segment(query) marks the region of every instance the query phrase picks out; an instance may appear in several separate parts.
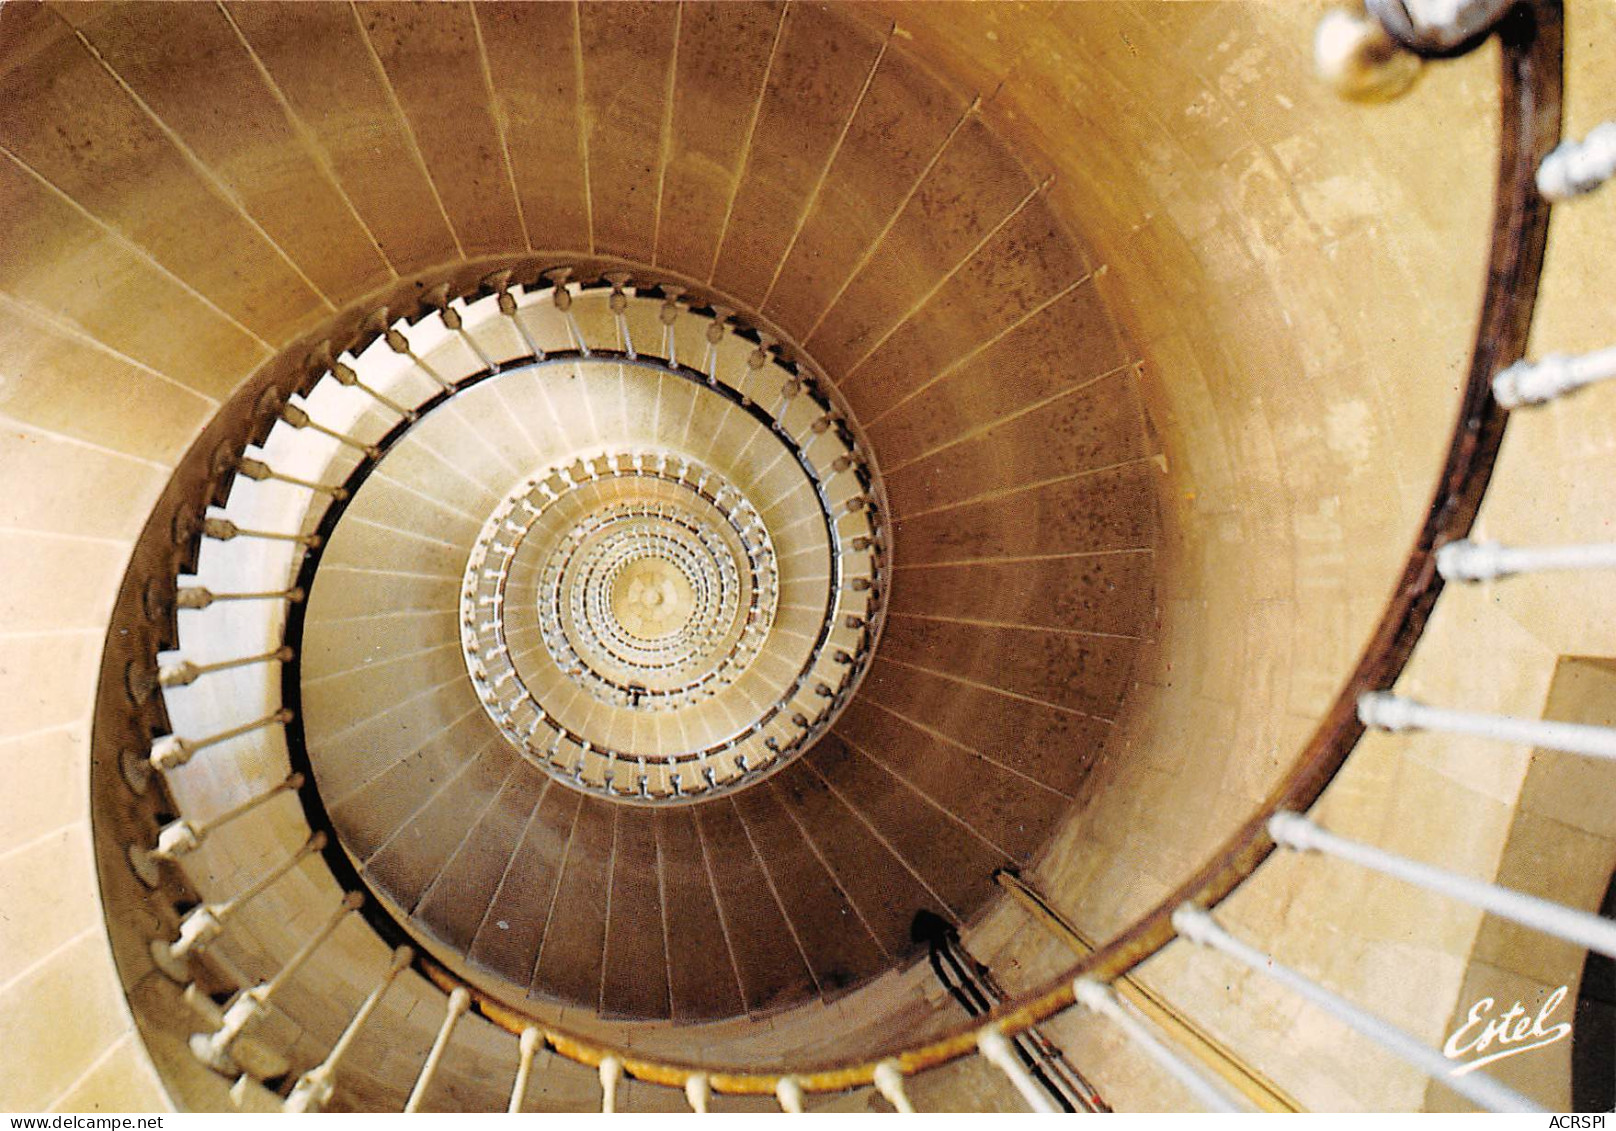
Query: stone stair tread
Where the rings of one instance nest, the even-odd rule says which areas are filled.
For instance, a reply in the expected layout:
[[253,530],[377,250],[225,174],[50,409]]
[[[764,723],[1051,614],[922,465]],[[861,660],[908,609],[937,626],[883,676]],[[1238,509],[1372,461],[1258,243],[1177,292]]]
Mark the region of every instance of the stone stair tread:
[[748,1013],[763,1014],[787,1002],[819,991],[731,800],[722,798],[696,808],[695,819],[714,880],[725,933],[740,981]]

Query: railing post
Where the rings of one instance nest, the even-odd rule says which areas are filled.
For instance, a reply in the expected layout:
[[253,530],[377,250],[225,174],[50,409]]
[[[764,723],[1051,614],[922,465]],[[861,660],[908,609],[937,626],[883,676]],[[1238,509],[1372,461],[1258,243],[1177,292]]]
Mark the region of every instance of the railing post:
[[677,356],[677,335],[674,328],[680,313],[676,298],[679,292],[671,289],[659,310],[659,320],[663,328],[662,334],[663,354],[669,366],[675,369],[679,367]]
[[199,610],[207,608],[217,601],[252,600],[285,600],[293,604],[302,602],[306,596],[300,587],[292,587],[284,590],[225,593],[215,593],[204,587],[196,586],[187,586],[176,589],[175,606],[179,609]]
[[380,449],[373,445],[364,442],[314,421],[304,408],[288,403],[282,406],[280,413],[281,419],[295,429],[308,429],[322,434],[363,454],[372,460],[380,457]]
[[623,1075],[623,1068],[621,1060],[615,1056],[609,1054],[602,1057],[598,1066],[598,1073],[602,1094],[602,1112],[609,1114],[616,1112],[617,1098],[617,1090]]
[[875,1066],[873,1074],[873,1083],[880,1094],[900,1113],[911,1114],[915,1111],[904,1090],[903,1076],[897,1062],[891,1059],[880,1062]]
[[1171,921],[1181,937],[1216,950],[1288,988],[1365,1037],[1477,1104],[1495,1111],[1537,1112],[1543,1110],[1521,1095],[1478,1073],[1462,1076],[1452,1075],[1453,1061],[1394,1026],[1360,1008],[1224,931],[1206,911],[1187,903],[1176,910]]
[[384,340],[389,349],[396,354],[407,357],[420,371],[441,388],[445,390],[453,390],[454,384],[446,379],[414,351],[406,336],[396,326],[385,329]]
[[497,305],[501,314],[511,320],[519,335],[530,351],[535,361],[544,361],[547,353],[540,347],[519,315],[518,305],[515,298],[508,290],[501,287],[498,292]]
[[1616,728],[1454,710],[1429,706],[1414,700],[1384,692],[1372,692],[1361,696],[1358,705],[1358,717],[1367,726],[1394,732],[1426,730],[1463,735],[1501,742],[1547,748],[1592,757],[1616,760]]
[[1034,1112],[1045,1113],[1054,1113],[1057,1109],[1017,1057],[1008,1038],[996,1025],[990,1025],[979,1031],[977,1038],[977,1046],[982,1055],[1008,1078],[1018,1093]]
[[719,348],[725,334],[725,320],[730,312],[719,308],[715,310],[715,318],[708,323],[705,333],[706,348],[701,369],[707,376],[710,382],[715,382],[718,376]]
[[357,388],[404,420],[413,422],[420,415],[415,411],[406,407],[360,381],[355,370],[350,366],[340,361],[333,361],[329,367],[330,375],[340,386]]
[[459,1019],[470,1007],[470,994],[464,987],[456,987],[447,998],[446,1014],[403,1110],[407,1113],[417,1112],[434,1078]]
[[1607,122],[1595,127],[1583,140],[1566,140],[1545,158],[1537,172],[1537,186],[1542,196],[1552,201],[1563,201],[1591,192],[1616,175],[1616,122]]
[[235,467],[238,473],[255,481],[275,480],[322,494],[339,501],[346,499],[348,494],[345,487],[328,485],[276,472],[265,461],[253,458],[243,457],[235,461]]
[[694,1113],[708,1113],[711,1093],[710,1078],[704,1073],[692,1073],[685,1079],[684,1090],[687,1102]]
[[1346,860],[1456,900],[1611,957],[1616,957],[1616,921],[1428,865],[1329,832],[1297,813],[1281,812],[1271,818],[1267,827],[1276,844],[1303,851],[1317,851]]
[[149,757],[150,766],[160,771],[168,771],[185,765],[200,751],[209,747],[271,725],[289,723],[293,717],[293,711],[282,708],[262,718],[201,739],[187,740],[175,735],[167,735],[154,740]]
[[1143,1051],[1211,1112],[1234,1112],[1240,1110],[1221,1089],[1165,1044],[1135,1010],[1119,998],[1110,986],[1089,978],[1079,978],[1074,983],[1074,996],[1086,1008],[1111,1020]]
[[313,834],[297,852],[280,863],[238,895],[223,903],[198,905],[180,921],[178,938],[172,943],[159,939],[150,942],[150,953],[158,969],[177,982],[183,984],[190,980],[188,960],[191,955],[202,951],[221,934],[225,925],[232,916],[310,856],[324,848],[327,842],[326,833],[320,831]]
[[295,654],[290,646],[283,645],[267,652],[234,659],[201,664],[184,659],[159,667],[158,682],[162,688],[187,686],[203,675],[263,663],[289,663]]
[[472,353],[476,356],[484,369],[492,371],[499,367],[469,332],[465,329],[463,318],[459,311],[448,302],[445,287],[443,300],[437,307],[443,325],[458,336]]
[[284,1109],[291,1114],[321,1110],[334,1096],[337,1066],[397,977],[412,961],[414,953],[411,947],[401,946],[394,953],[388,969],[363,1002],[323,1061],[300,1077],[285,1102]]
[[204,517],[202,532],[204,536],[219,541],[230,541],[238,537],[297,543],[309,549],[317,548],[321,542],[319,534],[298,534],[242,528],[229,519],[218,516]]
[[1443,546],[1436,554],[1438,571],[1445,581],[1456,582],[1490,581],[1525,573],[1616,569],[1616,543],[1596,543],[1556,546],[1513,547],[1490,541],[1459,540]]
[[519,1038],[519,1062],[507,1110],[509,1114],[515,1114],[520,1112],[528,1088],[535,1056],[543,1041],[543,1036],[540,1030],[532,1025],[524,1028]]
[[777,1100],[782,1111],[788,1113],[803,1113],[804,1094],[800,1082],[793,1076],[781,1076],[777,1082],[775,1090]]
[[544,278],[552,285],[552,304],[563,316],[567,324],[569,336],[580,353],[586,357],[591,356],[591,351],[583,335],[572,308],[573,297],[566,283],[572,273],[571,268],[558,268],[544,272]]
[[198,848],[209,833],[283,794],[301,788],[304,783],[303,774],[295,773],[272,788],[204,822],[193,822],[182,818],[169,823],[160,830],[155,847],[150,850],[131,844],[126,851],[135,875],[148,887],[155,888],[160,881],[160,864],[170,862]]
[[1595,383],[1616,378],[1616,346],[1577,356],[1554,354],[1546,356],[1535,362],[1519,361],[1499,372],[1493,380],[1494,398],[1507,409],[1542,404]]
[[1405,92],[1420,75],[1421,59],[1395,42],[1378,21],[1362,12],[1334,9],[1324,13],[1317,26],[1314,39],[1314,63],[1317,74],[1341,97],[1361,101],[1379,101],[1391,99]]
[[194,1033],[189,1042],[191,1053],[204,1064],[221,1074],[234,1075],[241,1071],[232,1055],[233,1046],[249,1024],[265,1015],[275,995],[335,931],[346,917],[362,904],[363,898],[357,893],[349,893],[316,932],[304,942],[276,975],[268,981],[241,992],[225,1010],[221,1027],[211,1034]]
[[621,347],[628,358],[632,360],[638,357],[632,338],[626,314],[629,299],[624,290],[631,276],[623,272],[614,272],[604,276],[612,288],[608,303],[616,324]]

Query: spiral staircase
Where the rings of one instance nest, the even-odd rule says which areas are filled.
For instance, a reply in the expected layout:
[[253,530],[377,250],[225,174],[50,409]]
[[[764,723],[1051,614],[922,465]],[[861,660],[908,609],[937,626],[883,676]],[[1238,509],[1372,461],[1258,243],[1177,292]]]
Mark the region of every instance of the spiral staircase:
[[[6,727],[18,798],[0,891],[20,911],[0,989],[14,1061],[0,1104],[26,1110],[816,1110],[1398,1107],[1564,1108],[1606,1094],[1573,1045],[1471,1071],[1453,1037],[1482,993],[1550,1011],[1575,987],[1578,1032],[1594,1032],[1616,838],[1594,804],[1615,753],[1608,619],[1584,572],[1613,565],[1597,473],[1610,458],[1604,390],[1563,398],[1614,373],[1590,236],[1610,217],[1609,13],[1536,3],[1463,5],[1454,21],[1381,2],[1370,17],[1241,6],[98,4],[0,7],[0,190],[15,218],[0,249],[11,502]],[[1360,107],[1307,76],[1316,50],[1341,90],[1402,100]],[[1428,119],[1464,101],[1476,119],[1433,141]]]

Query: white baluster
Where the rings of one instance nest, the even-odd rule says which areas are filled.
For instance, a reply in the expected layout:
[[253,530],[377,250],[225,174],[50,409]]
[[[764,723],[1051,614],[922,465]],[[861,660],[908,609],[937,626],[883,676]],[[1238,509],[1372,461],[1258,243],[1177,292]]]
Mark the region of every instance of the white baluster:
[[1616,543],[1594,543],[1574,545],[1522,547],[1508,547],[1497,542],[1461,540],[1444,545],[1436,554],[1438,572],[1445,580],[1458,582],[1489,581],[1526,573],[1607,569],[1616,569]]
[[1034,1112],[1052,1113],[1058,1110],[1046,1093],[1039,1086],[1015,1052],[1011,1042],[996,1025],[990,1025],[977,1033],[977,1046],[982,1055],[1008,1078],[1022,1098]]
[[331,375],[336,382],[345,387],[357,388],[370,397],[407,421],[418,420],[418,413],[402,405],[360,381],[355,370],[344,362],[336,361],[329,366]]
[[1317,26],[1314,41],[1314,64],[1316,73],[1342,97],[1363,101],[1388,100],[1406,91],[1421,72],[1421,59],[1395,42],[1376,19],[1359,10],[1334,9],[1324,13]]
[[1363,1010],[1297,972],[1275,961],[1271,956],[1229,935],[1203,910],[1187,904],[1175,911],[1172,922],[1180,935],[1190,941],[1216,949],[1253,970],[1275,980],[1361,1034],[1477,1104],[1494,1111],[1537,1112],[1543,1110],[1523,1096],[1481,1074],[1452,1075],[1453,1062],[1400,1029]]
[[522,1032],[519,1039],[519,1058],[518,1067],[508,1107],[508,1113],[515,1114],[520,1112],[529,1084],[532,1068],[536,1053],[543,1043],[542,1033],[536,1027],[528,1026]]
[[804,1112],[804,1094],[800,1082],[793,1076],[783,1076],[778,1079],[775,1090],[777,1100],[783,1112],[800,1114]]
[[272,662],[289,663],[293,658],[294,653],[292,647],[285,645],[267,652],[239,658],[202,664],[184,659],[159,667],[158,682],[161,687],[187,686],[204,675],[240,667]]
[[578,351],[585,357],[591,356],[591,351],[586,341],[572,308],[573,296],[564,281],[556,281],[552,293],[552,301],[554,306],[564,317],[570,337]]
[[185,765],[201,750],[271,725],[289,723],[294,713],[285,707],[262,718],[201,739],[185,739],[175,735],[162,736],[154,740],[149,757],[150,764],[158,770],[165,771]]
[[155,847],[149,850],[132,844],[127,850],[130,863],[137,877],[149,887],[155,888],[160,880],[159,865],[165,862],[171,862],[199,847],[209,833],[283,794],[301,788],[304,782],[303,774],[293,774],[274,787],[204,822],[194,822],[181,818],[160,829]]
[[274,997],[339,926],[344,919],[363,903],[359,893],[348,893],[338,908],[310,938],[306,940],[273,978],[241,992],[225,1010],[220,1028],[209,1034],[196,1033],[189,1040],[190,1050],[201,1062],[221,1074],[237,1075],[241,1070],[232,1055],[234,1044],[249,1024],[265,1015]]
[[321,541],[320,536],[313,533],[303,534],[242,528],[231,520],[220,516],[204,517],[202,532],[205,537],[221,541],[230,541],[238,537],[297,543],[311,549],[318,547]]
[[903,1075],[896,1060],[884,1060],[876,1065],[873,1074],[873,1083],[880,1094],[900,1113],[911,1114],[915,1111],[904,1090]]
[[235,461],[235,467],[238,473],[257,482],[275,480],[325,495],[337,500],[347,499],[347,490],[340,486],[332,486],[288,475],[275,471],[263,460],[244,457]]
[[323,1061],[298,1079],[284,1104],[284,1110],[290,1113],[302,1113],[321,1110],[333,1097],[336,1084],[336,1071],[342,1058],[353,1044],[361,1030],[398,976],[412,961],[414,952],[409,946],[401,946],[395,951],[387,971],[367,996]]
[[1299,814],[1282,812],[1272,816],[1267,827],[1274,840],[1285,847],[1335,856],[1495,914],[1531,928],[1616,958],[1616,922],[1576,909],[1426,865],[1329,832]]
[[1233,1112],[1241,1110],[1223,1091],[1165,1043],[1131,1005],[1121,1000],[1110,986],[1089,978],[1078,978],[1073,986],[1077,1001],[1086,1008],[1111,1020],[1145,1053],[1191,1093],[1208,1111]]
[[456,308],[446,304],[439,308],[440,317],[445,327],[458,335],[467,347],[479,360],[483,368],[490,371],[497,370],[498,366],[471,334],[465,329],[462,316]]
[[204,587],[196,586],[185,586],[177,589],[175,604],[178,609],[198,610],[207,608],[217,601],[256,600],[284,600],[294,604],[302,602],[306,596],[300,587],[292,587],[284,590],[222,593],[215,593]]
[[[768,415],[777,420],[782,418],[789,402],[801,393],[804,383],[801,377],[792,377],[783,383],[778,396]],[[760,346],[749,355],[746,363],[749,370],[756,370],[768,361],[770,355]]]
[[326,834],[322,831],[313,834],[298,851],[261,877],[240,894],[223,903],[198,905],[189,912],[180,923],[178,937],[172,944],[161,939],[150,942],[150,953],[157,967],[175,981],[183,984],[189,980],[188,958],[191,954],[200,952],[222,933],[224,927],[231,917],[312,854],[324,848],[327,842]]
[[1498,373],[1493,379],[1493,394],[1499,404],[1507,408],[1541,404],[1580,389],[1591,384],[1616,377],[1616,346],[1580,355],[1553,354],[1542,358],[1536,362],[1519,361]]
[[659,310],[659,319],[663,327],[663,354],[670,367],[677,368],[677,340],[674,326],[681,311],[674,299],[676,292],[671,292]]
[[1616,175],[1616,122],[1607,122],[1595,127],[1582,141],[1570,140],[1564,141],[1544,159],[1537,173],[1537,185],[1540,193],[1549,200],[1561,201],[1590,192]]
[[1508,743],[1553,749],[1592,757],[1616,759],[1616,729],[1591,725],[1521,718],[1432,707],[1414,700],[1384,692],[1372,692],[1361,696],[1358,703],[1358,718],[1367,726],[1390,731],[1425,730],[1464,735]]
[[451,391],[455,385],[446,379],[441,374],[414,351],[403,332],[396,328],[388,328],[384,335],[385,344],[396,354],[407,357],[424,374],[443,389]]
[[312,430],[359,451],[372,459],[378,458],[380,454],[379,448],[332,429],[313,420],[305,409],[297,405],[288,403],[281,408],[280,417],[293,428]]
[[435,1076],[460,1017],[467,1011],[470,1005],[470,994],[464,987],[457,987],[448,995],[446,1014],[403,1110],[407,1113],[417,1112]]
[[608,1114],[615,1113],[617,1109],[617,1090],[622,1078],[623,1070],[622,1062],[615,1056],[608,1054],[601,1059],[598,1066],[598,1072],[602,1095],[602,1112]]
[[710,383],[716,381],[718,374],[719,346],[723,339],[725,328],[722,319],[724,315],[720,313],[720,317],[709,322],[705,332],[706,347],[701,369],[708,377]]
[[710,1078],[704,1073],[692,1073],[685,1079],[684,1090],[687,1102],[694,1113],[708,1113],[711,1093]]
[[519,315],[517,300],[508,290],[502,289],[498,293],[497,303],[501,314],[510,319],[532,355],[535,361],[543,361],[547,354],[538,344]]
[[621,348],[628,358],[633,359],[638,357],[632,338],[626,312],[628,304],[628,297],[623,289],[630,278],[626,273],[614,273],[604,276],[613,288],[608,303],[615,320]]

